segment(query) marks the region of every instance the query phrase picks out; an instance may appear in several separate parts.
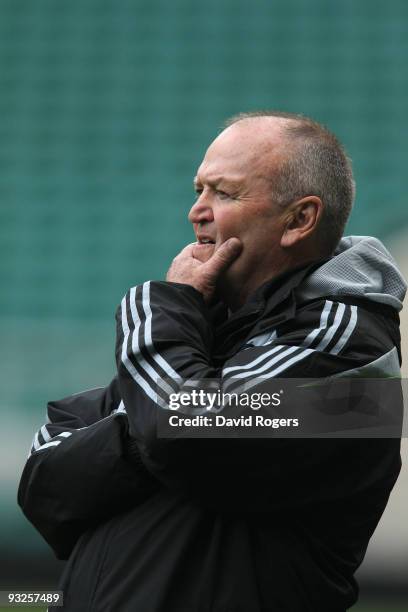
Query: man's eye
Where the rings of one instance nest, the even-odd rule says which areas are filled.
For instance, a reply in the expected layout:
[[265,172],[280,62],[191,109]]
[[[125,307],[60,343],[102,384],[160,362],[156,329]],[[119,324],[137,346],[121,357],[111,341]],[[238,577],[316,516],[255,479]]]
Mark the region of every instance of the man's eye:
[[[216,195],[221,199],[227,199],[232,197],[227,193],[225,191],[219,190],[215,190]],[[201,188],[195,188],[195,189],[196,198],[200,198],[198,197],[203,193],[203,189]]]
[[222,199],[227,199],[231,197],[229,194],[223,191],[217,190],[216,192],[219,198]]

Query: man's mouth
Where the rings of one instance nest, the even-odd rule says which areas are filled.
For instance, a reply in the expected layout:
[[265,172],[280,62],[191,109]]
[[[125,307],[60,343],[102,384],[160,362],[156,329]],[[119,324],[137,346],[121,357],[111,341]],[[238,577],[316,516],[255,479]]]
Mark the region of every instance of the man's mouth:
[[197,239],[198,244],[215,244],[215,242],[211,237],[205,236],[199,236],[198,234]]
[[216,248],[215,243],[210,237],[196,236],[197,242],[194,248],[194,257],[203,263],[205,263],[213,254]]

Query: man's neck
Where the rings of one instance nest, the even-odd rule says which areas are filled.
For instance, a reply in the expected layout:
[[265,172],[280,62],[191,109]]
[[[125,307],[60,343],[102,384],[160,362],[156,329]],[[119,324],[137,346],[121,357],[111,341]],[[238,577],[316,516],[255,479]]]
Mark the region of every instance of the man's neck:
[[260,287],[269,280],[271,280],[286,270],[281,270],[278,272],[272,272],[269,274],[259,278],[258,278],[255,283],[253,278],[252,281],[245,284],[230,283],[227,281],[221,282],[218,293],[220,300],[227,306],[229,314],[233,313],[247,303],[251,295]]
[[219,298],[227,307],[229,313],[233,313],[247,303],[250,298],[259,287],[288,271],[304,266],[317,260],[317,258],[311,256],[301,261],[292,262],[288,260],[285,265],[281,265],[278,269],[271,270],[267,273],[256,278],[252,277],[245,283],[229,282],[226,278],[220,285],[218,291]]

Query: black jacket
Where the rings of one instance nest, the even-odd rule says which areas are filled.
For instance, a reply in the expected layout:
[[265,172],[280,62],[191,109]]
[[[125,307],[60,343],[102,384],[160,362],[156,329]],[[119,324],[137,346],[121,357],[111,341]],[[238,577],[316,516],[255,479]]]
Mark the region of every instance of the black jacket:
[[[361,562],[401,467],[398,438],[205,438],[161,437],[159,428],[168,415],[168,395],[189,380],[216,379],[223,388],[239,380],[254,388],[260,376],[269,381],[275,378],[325,378],[337,375],[396,375],[400,359],[397,313],[406,288],[386,250],[374,239],[346,239],[333,259],[286,273],[261,287],[244,307],[226,319],[222,308],[209,311],[199,293],[187,285],[151,281],[128,291],[117,313],[117,376],[107,388],[88,391],[48,404],[49,421],[37,433],[21,479],[18,497],[22,510],[62,559],[69,559],[61,581],[67,611],[125,612],[342,612],[356,601],[358,589],[353,574]],[[379,260],[385,269],[381,292],[377,290]],[[365,283],[372,268],[374,281]]]

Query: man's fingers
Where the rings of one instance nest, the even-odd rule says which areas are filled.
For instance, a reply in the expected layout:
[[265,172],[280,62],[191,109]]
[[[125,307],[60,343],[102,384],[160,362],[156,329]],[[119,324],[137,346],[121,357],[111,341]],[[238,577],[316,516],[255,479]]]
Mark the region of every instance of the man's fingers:
[[181,259],[192,258],[194,257],[194,248],[196,244],[197,243],[191,243],[187,245],[174,257],[173,261],[177,261]]
[[190,243],[184,247],[180,252],[178,255],[188,255],[193,256],[194,248],[196,245],[196,243]]
[[212,298],[218,277],[238,256],[242,249],[242,244],[238,238],[231,238],[221,245],[217,251],[211,253],[214,249],[214,245],[197,245],[197,243],[188,245],[175,257],[167,273],[166,280],[169,282],[182,283],[190,285],[199,291],[207,302]]
[[230,238],[219,247],[214,253],[210,260],[205,265],[204,263],[206,273],[217,278],[221,272],[222,272],[238,257],[242,250],[242,244],[238,238]]

